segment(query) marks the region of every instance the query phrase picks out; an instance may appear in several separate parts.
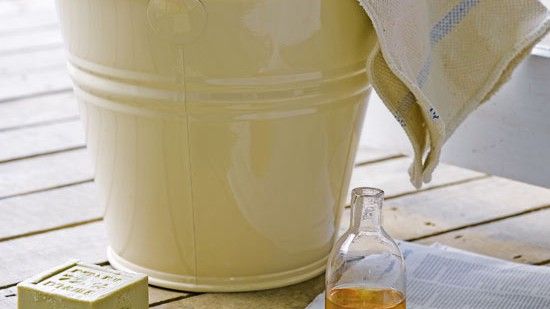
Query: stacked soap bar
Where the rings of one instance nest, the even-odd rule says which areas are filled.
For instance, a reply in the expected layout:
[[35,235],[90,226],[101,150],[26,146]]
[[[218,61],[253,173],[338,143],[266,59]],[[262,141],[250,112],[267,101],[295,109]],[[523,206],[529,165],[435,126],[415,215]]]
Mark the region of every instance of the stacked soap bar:
[[86,264],[75,261],[71,261],[20,283],[17,287],[18,295],[18,309],[32,309],[37,308],[44,309],[67,308],[76,309],[80,308],[95,309],[135,309],[148,308],[148,284],[146,276],[126,273],[93,265]]

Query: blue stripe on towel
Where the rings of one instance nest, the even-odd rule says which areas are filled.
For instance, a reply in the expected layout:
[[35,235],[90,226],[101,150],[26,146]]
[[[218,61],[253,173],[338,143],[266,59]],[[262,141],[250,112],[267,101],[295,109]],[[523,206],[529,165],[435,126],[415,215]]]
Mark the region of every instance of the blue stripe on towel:
[[[474,7],[482,0],[462,0],[442,19],[433,27],[430,33],[430,41],[432,48],[452,31],[466,17],[473,7]],[[417,83],[420,88],[423,88],[428,78],[433,63],[433,59],[430,52],[430,55],[422,67],[417,76]]]
[[430,38],[432,46],[436,44],[449,34],[468,14],[472,8],[478,4],[481,0],[463,0],[458,4],[440,21],[433,27],[430,34]]

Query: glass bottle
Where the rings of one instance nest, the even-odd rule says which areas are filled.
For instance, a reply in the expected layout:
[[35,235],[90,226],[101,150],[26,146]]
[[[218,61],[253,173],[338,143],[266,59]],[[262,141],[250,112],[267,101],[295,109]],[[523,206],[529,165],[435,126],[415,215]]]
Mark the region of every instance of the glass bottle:
[[396,242],[386,233],[381,224],[382,218],[383,191],[375,188],[357,188],[352,191],[352,210],[350,227],[336,243],[329,257],[326,275],[326,284],[325,309],[406,309],[406,278],[404,258]]

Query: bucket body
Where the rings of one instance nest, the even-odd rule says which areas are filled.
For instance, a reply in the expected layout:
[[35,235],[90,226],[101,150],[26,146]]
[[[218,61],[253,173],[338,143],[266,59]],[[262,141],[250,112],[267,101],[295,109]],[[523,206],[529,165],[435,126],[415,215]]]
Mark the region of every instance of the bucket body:
[[374,41],[372,28],[356,0],[56,0],[69,59],[69,67],[86,132],[88,148],[95,167],[95,178],[105,210],[104,215],[109,240],[108,257],[113,267],[148,274],[153,285],[191,291],[243,291],[279,287],[306,280],[322,273],[335,236],[348,187],[370,87],[365,72],[366,57]]

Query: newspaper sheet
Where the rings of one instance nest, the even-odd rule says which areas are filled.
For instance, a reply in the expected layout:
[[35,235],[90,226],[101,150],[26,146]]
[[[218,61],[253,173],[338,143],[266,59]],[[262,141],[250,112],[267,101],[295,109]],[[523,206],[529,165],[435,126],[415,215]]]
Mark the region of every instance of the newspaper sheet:
[[[429,247],[405,242],[401,242],[400,246],[405,257],[407,270],[407,308],[412,309],[523,309],[550,309],[550,267],[518,264],[476,254],[437,244]],[[324,294],[320,294],[306,309],[324,309]]]

